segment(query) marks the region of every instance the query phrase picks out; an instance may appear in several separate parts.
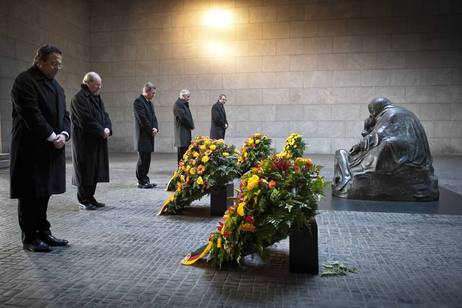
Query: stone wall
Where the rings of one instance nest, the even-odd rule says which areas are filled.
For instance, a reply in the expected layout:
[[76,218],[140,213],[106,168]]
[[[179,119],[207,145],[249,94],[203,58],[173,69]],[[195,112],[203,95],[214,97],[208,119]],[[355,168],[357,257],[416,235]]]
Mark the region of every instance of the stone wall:
[[[250,133],[259,132],[269,134],[279,149],[288,133],[298,132],[304,135],[311,153],[332,153],[339,148],[348,148],[360,138],[363,120],[367,115],[367,103],[372,97],[384,95],[415,112],[425,125],[433,154],[462,154],[462,1],[398,0],[389,1],[291,0],[168,1],[114,0],[64,1],[19,1],[12,3],[0,0],[8,9],[0,21],[1,70],[0,93],[4,147],[10,119],[9,89],[14,76],[29,65],[36,47],[46,41],[54,41],[65,50],[64,69],[59,78],[67,90],[68,98],[72,96],[86,70],[98,71],[103,77],[103,98],[113,122],[114,134],[110,142],[111,151],[133,151],[133,119],[132,102],[139,95],[144,82],[152,81],[159,87],[155,104],[161,132],[156,139],[156,152],[174,152],[172,106],[181,88],[189,88],[192,93],[191,106],[196,124],[194,135],[208,135],[210,127],[210,108],[220,93],[227,93],[229,100],[226,108],[230,124],[226,140],[239,146]],[[232,13],[232,24],[222,28],[203,25],[203,16],[208,10],[217,8]]]
[[[240,145],[246,136],[254,132],[269,133],[279,149],[288,133],[298,132],[304,135],[312,153],[332,153],[337,149],[351,146],[360,136],[363,119],[368,115],[367,104],[373,96],[384,95],[415,112],[424,123],[434,154],[462,154],[462,30],[462,5],[457,1],[109,1],[92,1],[91,30],[91,67],[103,75],[105,101],[114,123],[115,136],[111,139],[111,149],[121,151],[131,150],[133,125],[132,102],[145,81],[150,80],[158,85],[158,95],[155,105],[160,123],[160,133],[156,140],[156,151],[173,152],[172,106],[181,88],[189,88],[192,92],[191,104],[196,126],[195,135],[208,135],[210,126],[210,108],[219,93],[227,93],[229,101],[226,107],[230,124],[226,141]],[[216,28],[203,25],[203,14],[212,7],[227,10],[233,15],[233,24],[227,27]],[[228,52],[225,56],[211,54],[209,48],[215,48],[216,52]]]
[[14,1],[0,0],[0,106],[2,141],[0,152],[9,152],[11,125],[11,107],[10,92],[15,77],[21,72],[30,67],[38,47],[48,43],[56,45],[63,51],[63,60],[64,68],[58,75],[57,79],[65,89],[68,103],[73,95],[79,87],[84,74],[89,68],[89,25],[88,2],[68,0],[60,1],[46,1],[18,0]]

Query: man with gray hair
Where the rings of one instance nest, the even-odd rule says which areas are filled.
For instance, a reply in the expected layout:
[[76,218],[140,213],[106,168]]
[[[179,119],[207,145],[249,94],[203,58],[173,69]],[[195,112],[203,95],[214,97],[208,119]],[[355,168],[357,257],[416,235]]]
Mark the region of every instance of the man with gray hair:
[[82,209],[91,210],[105,206],[105,204],[97,201],[94,197],[97,182],[109,182],[109,171],[108,148],[107,140],[112,134],[112,125],[109,116],[104,107],[104,104],[99,93],[102,86],[102,81],[100,76],[94,72],[89,72],[84,76],[80,91],[71,99],[71,113],[73,145],[73,158],[74,172],[72,180],[73,184],[79,187],[77,197]]
[[151,160],[151,153],[154,152],[154,138],[158,131],[158,122],[155,113],[154,107],[151,101],[156,96],[156,88],[153,83],[148,82],[144,85],[142,93],[134,102],[135,130],[135,148],[138,152],[138,159],[136,169],[136,175],[138,182],[138,188],[144,188],[148,189],[158,186],[154,183],[150,183],[150,180],[148,176]]
[[184,89],[180,91],[179,97],[175,103],[173,108],[174,120],[175,145],[178,149],[177,158],[178,163],[180,162],[183,156],[190,144],[192,139],[191,131],[194,129],[194,123],[191,112],[189,106],[189,102],[191,94],[189,90]]

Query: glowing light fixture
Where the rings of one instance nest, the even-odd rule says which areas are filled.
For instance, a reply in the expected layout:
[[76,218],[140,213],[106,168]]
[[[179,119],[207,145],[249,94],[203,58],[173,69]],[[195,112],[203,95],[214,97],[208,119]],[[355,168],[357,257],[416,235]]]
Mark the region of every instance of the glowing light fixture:
[[203,23],[205,26],[216,27],[225,27],[231,25],[233,18],[232,14],[229,10],[219,9],[213,9],[206,11],[203,17]]

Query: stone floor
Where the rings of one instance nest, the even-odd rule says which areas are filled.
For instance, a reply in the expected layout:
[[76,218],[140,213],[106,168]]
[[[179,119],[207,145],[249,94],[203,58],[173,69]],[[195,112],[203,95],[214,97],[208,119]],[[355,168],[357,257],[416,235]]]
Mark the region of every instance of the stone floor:
[[[59,248],[48,254],[30,253],[22,250],[17,219],[16,201],[8,198],[9,172],[6,168],[0,171],[0,306],[63,307],[163,307],[243,307],[306,307],[310,305],[324,307],[462,307],[462,216],[439,214],[320,210],[317,219],[319,231],[319,254],[320,264],[330,260],[337,260],[357,268],[358,272],[346,276],[326,277],[288,273],[288,239],[270,248],[269,260],[262,260],[257,257],[248,257],[242,267],[230,267],[220,270],[212,269],[205,262],[195,266],[184,266],[179,263],[185,254],[206,243],[209,232],[215,228],[217,219],[208,215],[207,197],[199,201],[179,216],[155,216],[169,194],[160,188],[149,190],[136,189],[134,173],[136,156],[132,154],[112,154],[111,159],[111,183],[98,185],[96,198],[108,204],[106,208],[96,211],[79,211],[75,187],[70,185],[71,165],[68,163],[68,193],[52,197],[48,213],[54,234],[70,240],[71,247]],[[436,157],[434,166],[441,186],[462,194],[462,157]],[[157,154],[153,157],[151,181],[165,185],[175,165],[175,154]],[[325,166],[322,173],[329,180],[332,176],[333,157],[328,155],[313,155],[315,162]]]

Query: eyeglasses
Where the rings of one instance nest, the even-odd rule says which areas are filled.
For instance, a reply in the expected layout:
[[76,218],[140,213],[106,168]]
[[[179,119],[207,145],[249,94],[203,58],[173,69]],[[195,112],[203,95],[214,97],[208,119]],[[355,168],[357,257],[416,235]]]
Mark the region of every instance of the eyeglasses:
[[58,62],[51,62],[50,65],[54,68],[61,69],[63,68],[63,64]]

